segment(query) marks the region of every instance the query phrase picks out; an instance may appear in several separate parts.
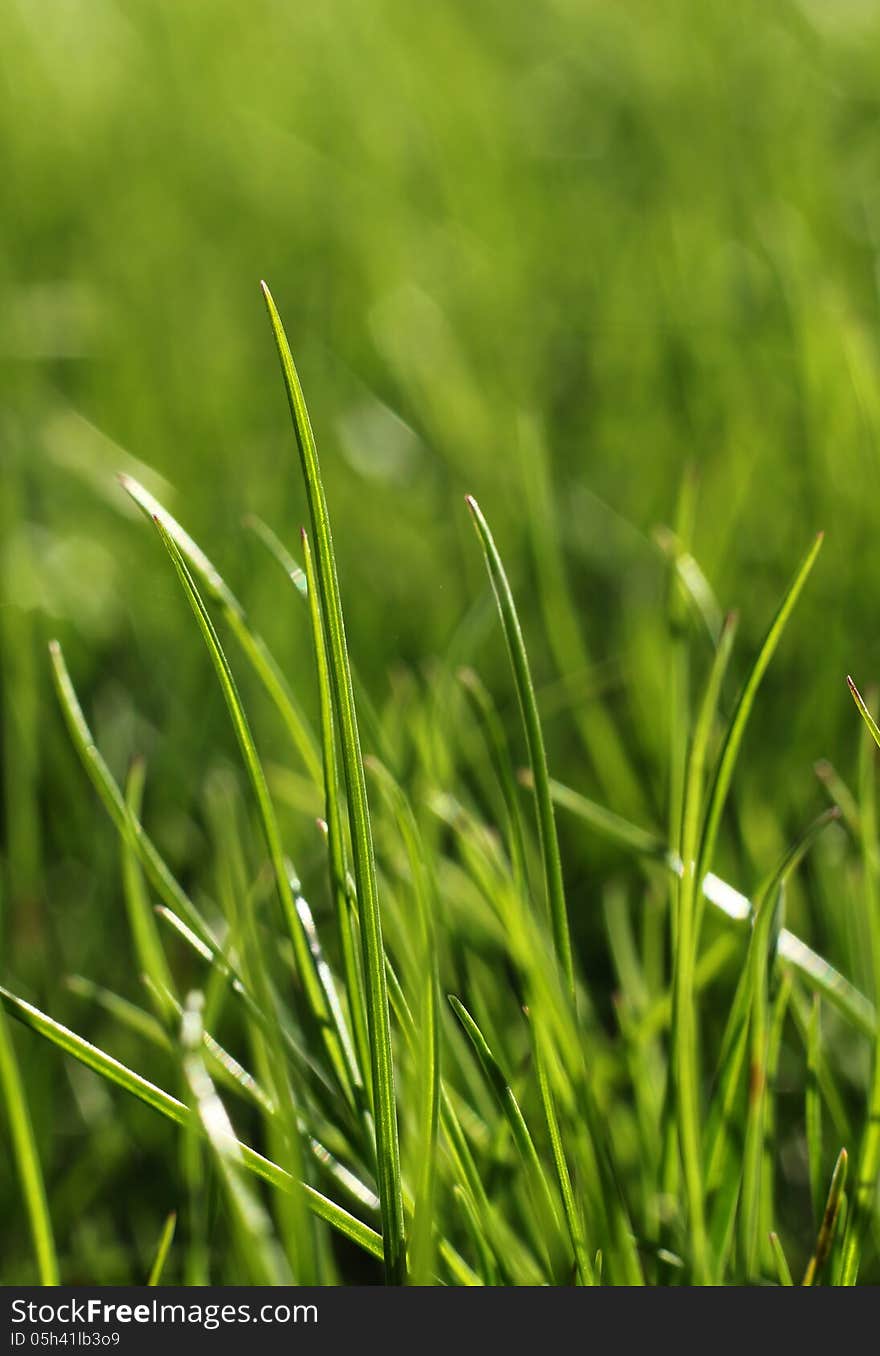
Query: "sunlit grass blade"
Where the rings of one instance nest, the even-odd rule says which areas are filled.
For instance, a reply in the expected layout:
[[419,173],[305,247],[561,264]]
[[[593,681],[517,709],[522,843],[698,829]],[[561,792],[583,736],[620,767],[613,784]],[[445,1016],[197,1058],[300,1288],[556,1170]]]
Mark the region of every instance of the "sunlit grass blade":
[[214,1086],[201,1055],[203,1040],[202,1015],[204,1000],[200,993],[188,995],[182,1021],[183,1069],[193,1109],[202,1130],[223,1188],[232,1223],[232,1233],[240,1260],[255,1285],[288,1285],[292,1278],[276,1238],[268,1215],[253,1186],[244,1174],[244,1162],[238,1140],[222,1101]]
[[272,865],[281,908],[296,959],[299,978],[304,990],[311,1015],[320,1032],[343,1091],[354,1106],[355,1098],[343,1044],[339,1039],[319,976],[312,951],[294,900],[277,820],[262,766],[232,672],[195,583],[177,545],[159,518],[154,516],[153,521],[171,559],[208,650],[219,681],[257,804],[261,826]]
[[[0,987],[0,1002],[11,1015],[62,1051],[175,1123],[185,1127],[190,1123],[190,1110],[185,1104],[24,1000]],[[236,1142],[245,1168],[278,1189],[285,1191],[302,1190],[307,1206],[313,1213],[366,1252],[382,1260],[382,1240],[375,1231],[307,1184],[299,1184],[282,1168],[241,1141]]]
[[724,740],[708,801],[699,848],[697,877],[700,881],[711,866],[721,819],[746,726],[761,682],[781,639],[782,634],[809,576],[822,545],[824,534],[819,533],[800,565],[770,625],[740,694]]
[[147,517],[158,519],[175,543],[190,568],[201,581],[209,596],[220,605],[226,622],[272,700],[310,776],[316,783],[320,783],[321,769],[314,736],[283,673],[263,640],[252,628],[244,608],[211,561],[170,513],[133,476],[119,475],[120,483]]
[[14,1162],[19,1182],[34,1249],[39,1283],[43,1286],[56,1286],[60,1284],[59,1265],[40,1158],[34,1135],[25,1088],[5,1012],[0,1011],[0,1090],[5,1108]]
[[534,787],[543,863],[545,888],[556,954],[572,1003],[575,998],[575,978],[560,854],[551,795],[545,747],[525,645],[513,597],[501,559],[489,527],[475,499],[468,495],[467,500],[482,548],[497,604],[511,664],[524,727]]
[[177,1218],[177,1212],[171,1212],[166,1219],[158,1244],[153,1264],[146,1284],[150,1287],[155,1287],[161,1284],[164,1271],[175,1233]]
[[263,283],[263,291],[279,355],[298,446],[310,514],[316,566],[341,745],[354,863],[366,993],[376,1137],[377,1171],[381,1204],[387,1280],[396,1284],[405,1281],[406,1256],[393,1059],[381,919],[369,807],[329,516],[310,419],[284,329],[268,287]]
[[808,1263],[802,1283],[803,1286],[812,1286],[816,1284],[828,1259],[834,1240],[839,1218],[842,1197],[847,1175],[847,1152],[844,1147],[839,1154],[835,1166],[813,1254]]
[[357,1051],[357,1064],[353,1072],[353,1081],[361,1099],[370,1087],[369,1033],[363,995],[363,981],[359,971],[348,879],[347,850],[343,827],[343,808],[340,795],[332,689],[323,621],[312,554],[307,533],[303,529],[302,542],[306,571],[305,575],[318,682],[324,792],[331,894],[335,905],[337,933],[354,1040]]
[[[788,929],[782,928],[778,941],[778,956],[804,978],[810,988],[828,1000],[851,1023],[866,1035],[873,1036],[878,1028],[873,1004],[844,976]],[[677,856],[669,851],[659,836],[641,828],[561,783],[551,780],[550,785],[554,803],[573,814],[605,837],[649,860],[654,859],[663,863],[670,872],[680,874],[683,868]],[[753,914],[753,904],[746,896],[713,873],[708,873],[701,882],[703,897],[734,923],[744,924]],[[534,783],[527,771],[519,775],[521,782],[531,788]]]

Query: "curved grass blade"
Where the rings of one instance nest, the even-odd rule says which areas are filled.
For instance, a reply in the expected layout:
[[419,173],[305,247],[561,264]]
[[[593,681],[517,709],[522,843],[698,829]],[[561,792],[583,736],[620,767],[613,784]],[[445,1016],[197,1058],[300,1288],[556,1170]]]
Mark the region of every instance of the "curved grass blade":
[[283,325],[266,283],[261,284],[281,364],[299,452],[310,513],[323,618],[339,729],[353,852],[366,994],[376,1137],[377,1175],[381,1204],[387,1281],[394,1284],[403,1283],[407,1271],[393,1059],[381,918],[367,793],[329,516],[311,424]]
[[351,1105],[356,1105],[347,1062],[345,1042],[341,1040],[327,1001],[309,941],[294,900],[277,820],[262,766],[231,670],[212,623],[190,572],[177,545],[160,519],[154,516],[153,522],[169,554],[207,647],[219,681],[257,804],[260,821],[273,869],[282,912],[294,950],[299,977],[304,989],[310,1013],[321,1034],[340,1085]]
[[547,900],[556,954],[571,1001],[575,1003],[575,979],[561,862],[552,801],[544,742],[526,650],[513,597],[502,562],[490,530],[477,502],[472,496],[467,496],[466,501],[471,512],[482,548],[496,600],[510,659],[524,727],[534,785]]
[[799,567],[767,632],[741,692],[723,744],[708,802],[698,856],[697,877],[701,882],[711,864],[721,819],[746,726],[761,682],[777,647],[784,629],[808,578],[822,545],[824,534],[820,531]]
[[[21,998],[0,987],[0,1003],[12,1016],[107,1081],[118,1086],[174,1123],[185,1127],[190,1124],[191,1112],[185,1104]],[[284,1191],[301,1190],[310,1211],[369,1254],[382,1260],[382,1240],[376,1232],[306,1183],[298,1183],[282,1168],[241,1141],[236,1141],[244,1167],[276,1188]]]
[[59,1267],[41,1164],[32,1126],[24,1085],[5,1013],[0,1010],[0,1089],[6,1109],[13,1154],[30,1229],[36,1259],[39,1282],[42,1286],[56,1286],[60,1284]]
[[226,622],[272,700],[310,777],[320,785],[321,769],[315,739],[283,673],[262,638],[252,630],[244,607],[229,588],[216,568],[201,549],[170,513],[133,476],[119,475],[120,483],[147,518],[159,520],[212,599],[220,605]]
[[705,1218],[704,1187],[701,1171],[701,1137],[697,1034],[698,1028],[695,1000],[695,973],[699,929],[698,850],[704,776],[710,736],[717,709],[723,679],[731,653],[737,623],[733,615],[725,621],[696,723],[686,775],[681,840],[682,869],[673,926],[674,963],[673,970],[672,1065],[675,1091],[679,1148],[687,1200],[695,1274],[699,1283],[707,1282],[709,1274],[708,1243]]
[[171,1212],[166,1219],[159,1241],[154,1261],[146,1285],[151,1288],[161,1284],[163,1274],[175,1233],[177,1218],[177,1212]]

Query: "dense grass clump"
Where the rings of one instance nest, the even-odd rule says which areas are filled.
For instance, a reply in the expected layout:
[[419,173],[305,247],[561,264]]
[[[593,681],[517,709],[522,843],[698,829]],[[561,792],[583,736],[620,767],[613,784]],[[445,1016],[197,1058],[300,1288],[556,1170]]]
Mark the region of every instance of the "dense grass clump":
[[[227,776],[209,792],[217,893],[197,901],[174,875],[144,825],[145,763],[134,762],[121,788],[97,748],[57,641],[49,647],[58,696],[76,749],[120,836],[122,884],[142,1001],[76,979],[76,990],[161,1054],[172,1093],[16,995],[0,988],[4,1011],[180,1129],[180,1196],[159,1234],[148,1283],[157,1284],[172,1252],[178,1211],[186,1222],[177,1249],[184,1278],[243,1275],[256,1284],[333,1283],[358,1272],[347,1246],[382,1266],[386,1283],[491,1285],[793,1282],[855,1284],[871,1238],[880,1147],[874,1113],[877,1059],[868,1107],[851,1119],[821,1032],[825,1008],[878,1045],[876,1009],[857,989],[783,926],[787,886],[824,829],[847,814],[865,850],[865,930],[880,975],[880,934],[874,890],[878,856],[870,761],[858,805],[832,772],[824,776],[835,803],[805,828],[749,901],[714,874],[717,839],[745,732],[762,680],[820,553],[821,533],[800,564],[726,715],[723,680],[734,650],[735,619],[706,628],[708,585],[679,540],[669,554],[669,655],[680,676],[668,843],[551,778],[526,644],[502,558],[480,505],[466,497],[495,598],[523,729],[524,768],[490,695],[473,669],[435,673],[433,721],[417,765],[402,770],[390,728],[365,707],[375,752],[364,758],[327,498],[303,393],[275,302],[263,286],[294,425],[309,513],[300,568],[268,528],[258,530],[294,586],[288,602],[309,608],[320,727],[313,733],[279,667],[216,568],[179,523],[130,475],[120,484],[154,526],[209,655],[237,741],[244,781]],[[577,964],[556,821],[557,807],[638,857],[644,885],[633,906],[611,886],[603,892],[607,937],[617,980],[613,1020],[602,1014]],[[51,1211],[8,1021],[0,1014],[0,1070],[38,1274],[45,1285],[60,1279]],[[798,1173],[785,1172],[780,1061],[789,1034],[799,1041],[806,1165],[815,1229],[794,1228],[787,1217]],[[213,602],[289,736],[266,772],[234,673],[204,597]],[[276,802],[290,779],[319,805],[315,916],[287,851]],[[851,679],[866,734],[880,745],[880,729]],[[858,1152],[856,1188],[846,1195],[848,1153]],[[826,1182],[827,1146],[841,1140],[833,1172]],[[703,1010],[727,1011],[723,1024],[702,1021]],[[261,846],[243,828],[250,808]]]

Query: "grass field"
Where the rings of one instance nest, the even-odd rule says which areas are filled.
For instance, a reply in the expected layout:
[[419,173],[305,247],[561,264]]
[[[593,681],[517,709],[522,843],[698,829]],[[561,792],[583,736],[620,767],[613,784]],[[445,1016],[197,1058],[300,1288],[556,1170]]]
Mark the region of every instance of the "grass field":
[[869,3],[545,0],[540,3],[220,0],[10,0],[0,17],[6,71],[0,103],[0,743],[3,781],[0,850],[0,1283],[235,1283],[655,1284],[880,1282],[880,1036],[880,857],[871,715],[880,674],[880,289],[880,13]]

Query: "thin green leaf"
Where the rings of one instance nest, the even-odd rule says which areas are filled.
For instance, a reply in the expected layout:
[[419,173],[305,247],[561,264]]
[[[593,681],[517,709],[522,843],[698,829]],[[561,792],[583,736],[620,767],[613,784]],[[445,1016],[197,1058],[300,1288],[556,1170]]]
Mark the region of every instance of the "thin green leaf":
[[778,1279],[781,1286],[790,1287],[794,1284],[789,1266],[779,1237],[776,1232],[770,1232],[769,1237],[771,1248],[776,1266]]
[[160,1285],[176,1229],[177,1213],[171,1211],[166,1220],[159,1241],[154,1261],[147,1282],[147,1286],[155,1287]]
[[24,1085],[5,1013],[0,1009],[0,1085],[8,1121],[13,1155],[32,1238],[40,1284],[44,1286],[56,1286],[60,1284],[59,1269],[53,1231],[41,1165],[32,1124]]
[[478,504],[471,495],[465,499],[471,512],[482,548],[496,600],[509,655],[522,717],[534,786],[547,901],[557,957],[572,1003],[575,999],[575,983],[572,953],[561,863],[544,742],[526,650],[512,593],[494,539]]

